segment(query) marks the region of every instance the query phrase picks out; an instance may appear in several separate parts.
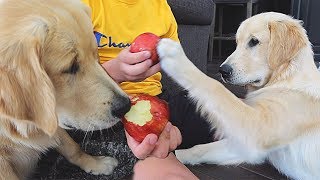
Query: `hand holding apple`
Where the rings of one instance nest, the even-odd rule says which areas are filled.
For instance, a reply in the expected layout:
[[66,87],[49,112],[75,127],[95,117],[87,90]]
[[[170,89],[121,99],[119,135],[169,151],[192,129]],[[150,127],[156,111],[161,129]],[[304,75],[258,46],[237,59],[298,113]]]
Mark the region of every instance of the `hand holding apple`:
[[114,80],[119,83],[126,81],[133,81],[131,82],[141,81],[160,71],[160,66],[158,57],[156,49],[157,44],[160,38],[152,33],[144,33],[138,36],[137,36],[129,48],[123,49],[118,55],[118,56],[113,59],[102,64],[104,68],[113,79]]
[[124,48],[118,55],[118,56],[113,59],[102,64],[104,68],[113,79],[114,80],[119,83],[126,81],[137,82],[137,81],[141,81],[160,71],[160,64],[153,65],[153,61],[150,59],[151,55],[151,52],[147,51],[137,52],[139,53],[134,53],[130,52],[130,48]]
[[151,56],[150,58],[153,62],[153,64],[155,64],[159,62],[158,56],[157,52],[156,47],[160,39],[160,37],[152,33],[148,32],[141,34],[135,38],[133,42],[130,47],[130,52],[134,53],[144,51],[149,51],[151,52]]
[[169,114],[168,105],[165,101],[158,98],[158,97],[143,94],[131,97],[131,108],[129,112],[124,116],[123,121],[124,127],[130,136],[132,136],[136,141],[141,142],[143,141],[145,137],[149,134],[156,134],[159,138],[159,136],[165,127],[167,123],[169,118]]
[[138,142],[126,132],[125,132],[127,140],[128,145],[131,150],[135,156],[139,159],[144,159],[148,157],[166,158],[169,152],[170,152],[176,149],[178,145],[180,145],[182,141],[182,137],[179,129],[175,126],[174,126],[169,122],[168,121],[165,128],[162,132],[158,138],[157,135],[153,134],[148,134],[144,139],[142,142]]

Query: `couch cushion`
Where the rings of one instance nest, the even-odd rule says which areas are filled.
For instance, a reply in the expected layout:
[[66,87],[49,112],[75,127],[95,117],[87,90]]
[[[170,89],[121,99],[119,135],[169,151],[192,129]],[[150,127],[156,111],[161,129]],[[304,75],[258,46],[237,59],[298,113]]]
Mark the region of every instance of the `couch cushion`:
[[214,4],[212,0],[167,0],[168,4],[169,4],[176,19],[178,24],[193,25],[210,25],[212,20],[213,14],[213,4]]
[[[208,43],[210,26],[187,25],[183,25],[179,24],[178,29],[179,38],[182,46],[187,56],[196,67],[206,74],[207,71],[207,61]],[[162,85],[163,83],[163,91],[165,95],[169,98],[176,95],[177,94],[183,89],[163,72]]]

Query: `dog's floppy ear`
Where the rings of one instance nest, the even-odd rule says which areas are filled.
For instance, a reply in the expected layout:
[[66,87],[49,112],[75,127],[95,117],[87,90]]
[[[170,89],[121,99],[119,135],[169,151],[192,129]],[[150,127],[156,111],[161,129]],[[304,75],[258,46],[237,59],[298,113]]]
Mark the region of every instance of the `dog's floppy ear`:
[[270,39],[268,56],[270,68],[274,70],[277,67],[285,63],[287,63],[294,58],[302,47],[306,45],[307,41],[307,38],[303,28],[297,20],[293,20],[291,21],[287,20],[279,21],[273,21],[268,23],[270,34]]
[[15,131],[22,135],[27,136],[28,132],[22,132],[24,131],[28,131],[28,128],[22,128],[25,127],[36,127],[50,136],[53,136],[58,126],[57,116],[55,112],[55,108],[56,104],[55,100],[54,87],[44,68],[44,63],[41,58],[43,53],[42,50],[46,36],[48,32],[48,27],[46,23],[38,19],[31,22],[27,23],[15,32],[10,32],[0,34],[0,39],[2,38],[2,42],[0,41],[0,120],[4,119],[10,122],[16,129]]

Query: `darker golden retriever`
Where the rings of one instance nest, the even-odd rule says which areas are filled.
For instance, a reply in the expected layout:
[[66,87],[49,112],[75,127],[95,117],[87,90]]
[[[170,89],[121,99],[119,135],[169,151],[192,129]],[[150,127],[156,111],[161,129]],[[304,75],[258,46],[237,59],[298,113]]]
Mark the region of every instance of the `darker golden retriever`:
[[93,174],[111,174],[118,161],[112,157],[92,156],[84,153],[61,127],[69,127],[86,130],[92,130],[110,127],[118,122],[123,114],[129,110],[130,106],[129,98],[107,74],[99,64],[98,59],[96,42],[93,34],[89,9],[78,0],[29,0],[25,1],[19,0],[0,0],[0,130],[0,179],[6,179],[10,180],[27,178],[36,164],[41,154],[49,148],[54,147],[72,163]]

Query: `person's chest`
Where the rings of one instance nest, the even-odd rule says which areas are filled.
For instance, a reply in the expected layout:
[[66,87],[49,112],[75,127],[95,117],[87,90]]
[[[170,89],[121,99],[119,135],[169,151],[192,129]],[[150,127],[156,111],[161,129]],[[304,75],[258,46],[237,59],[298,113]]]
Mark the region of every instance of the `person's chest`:
[[119,3],[106,3],[103,8],[100,8],[98,15],[93,22],[95,34],[98,46],[101,48],[125,48],[129,46],[136,36],[145,32],[151,32],[159,36],[166,34],[169,28],[169,24],[166,19],[166,16],[163,11],[159,10],[160,7],[155,6],[153,3],[148,4],[142,3],[135,5],[126,5]]

